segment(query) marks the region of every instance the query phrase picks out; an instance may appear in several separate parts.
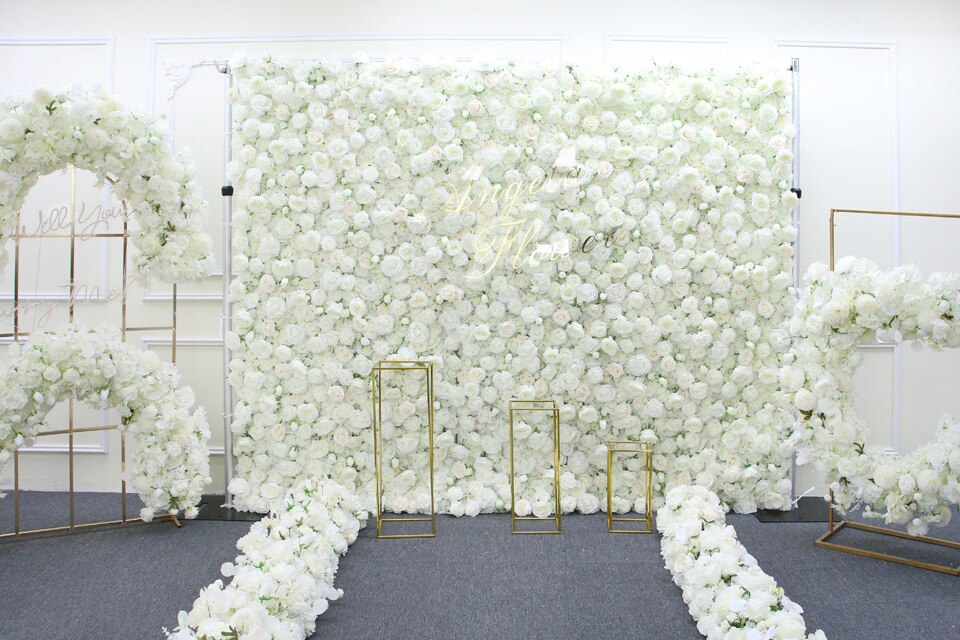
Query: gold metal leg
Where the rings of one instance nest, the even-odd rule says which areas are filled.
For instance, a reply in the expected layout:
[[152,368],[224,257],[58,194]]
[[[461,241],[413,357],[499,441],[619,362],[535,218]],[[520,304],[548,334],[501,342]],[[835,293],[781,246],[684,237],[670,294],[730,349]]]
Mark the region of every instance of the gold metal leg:
[[20,497],[19,474],[19,451],[14,451],[14,504],[15,524],[14,535],[20,535]]

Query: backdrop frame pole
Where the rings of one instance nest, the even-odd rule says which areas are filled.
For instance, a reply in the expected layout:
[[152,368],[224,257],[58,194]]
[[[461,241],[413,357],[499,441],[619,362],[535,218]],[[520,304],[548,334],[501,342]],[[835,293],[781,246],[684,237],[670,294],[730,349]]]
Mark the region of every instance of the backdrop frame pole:
[[232,309],[229,299],[229,288],[232,277],[232,201],[233,189],[229,179],[228,167],[232,156],[232,105],[230,97],[233,87],[232,68],[227,60],[203,59],[195,62],[168,64],[165,74],[169,83],[167,123],[168,134],[172,146],[174,139],[175,100],[177,92],[190,78],[195,68],[212,67],[225,76],[223,104],[223,152],[224,156],[223,181],[221,188],[222,204],[222,245],[223,255],[222,286],[222,307],[220,323],[222,350],[222,377],[224,461],[224,508],[233,509],[233,502],[229,487],[234,472],[232,426],[232,389],[229,383],[229,365],[232,355],[227,343],[227,335],[232,328]]
[[228,333],[232,330],[232,307],[229,296],[230,285],[232,278],[232,202],[233,190],[228,173],[228,166],[232,156],[232,106],[230,95],[233,89],[234,80],[231,67],[227,62],[217,69],[225,75],[224,112],[224,184],[221,191],[223,198],[223,307],[222,315],[223,361],[223,428],[224,450],[224,508],[233,509],[233,499],[229,486],[233,478],[233,450],[232,423],[233,405],[232,390],[229,380],[229,370],[232,353],[227,340]]
[[[799,93],[800,89],[800,58],[792,58],[790,68],[792,79],[792,117],[794,126],[796,130],[793,141],[793,165],[792,192],[796,193],[799,199],[802,192],[800,186],[800,101]],[[799,295],[801,279],[800,250],[801,246],[800,225],[800,206],[799,201],[792,211],[792,222],[796,232],[793,272],[793,276],[795,291]],[[797,472],[796,453],[794,453],[791,460],[790,478],[791,482],[791,505],[795,507],[798,501],[797,494]]]

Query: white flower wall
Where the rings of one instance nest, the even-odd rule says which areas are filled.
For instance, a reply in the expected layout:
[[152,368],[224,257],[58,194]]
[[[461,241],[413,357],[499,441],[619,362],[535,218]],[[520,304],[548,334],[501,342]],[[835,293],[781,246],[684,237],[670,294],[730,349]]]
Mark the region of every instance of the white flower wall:
[[[398,355],[436,361],[436,452],[438,508],[457,514],[509,508],[507,402],[514,397],[553,397],[561,403],[563,509],[593,512],[605,501],[605,441],[655,436],[657,492],[676,484],[704,484],[739,511],[785,507],[789,491],[787,450],[781,448],[792,418],[777,407],[779,355],[788,344],[780,326],[792,307],[792,129],[787,66],[698,72],[663,65],[636,72],[504,63],[369,62],[360,55],[353,61],[282,62],[269,58],[236,62],[234,175],[239,197],[235,220],[234,332],[227,338],[234,354],[229,375],[239,398],[234,413],[238,477],[231,486],[241,507],[263,511],[287,487],[324,473],[372,498],[373,470],[369,369],[376,361]],[[402,386],[385,428],[388,510],[422,510],[426,503],[424,410],[421,387]],[[531,509],[542,514],[550,499],[552,471],[536,466],[518,478]],[[545,428],[523,430],[527,447],[547,455],[552,444]],[[644,494],[636,481],[621,487],[623,508]]]

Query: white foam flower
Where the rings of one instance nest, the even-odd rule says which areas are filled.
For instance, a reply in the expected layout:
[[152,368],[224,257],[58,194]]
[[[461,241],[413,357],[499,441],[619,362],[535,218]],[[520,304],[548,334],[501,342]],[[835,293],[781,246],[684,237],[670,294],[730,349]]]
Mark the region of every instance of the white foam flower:
[[8,117],[0,121],[0,140],[7,142],[13,142],[24,136],[26,129],[19,119],[11,117]]
[[817,398],[809,389],[801,389],[796,393],[794,402],[796,406],[800,411],[807,412],[813,411],[817,405]]

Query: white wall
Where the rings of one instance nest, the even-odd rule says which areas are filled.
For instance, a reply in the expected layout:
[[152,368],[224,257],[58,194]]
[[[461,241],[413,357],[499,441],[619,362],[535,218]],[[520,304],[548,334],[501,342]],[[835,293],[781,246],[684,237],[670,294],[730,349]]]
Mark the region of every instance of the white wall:
[[[33,3],[5,1],[0,22],[0,94],[30,91],[35,84],[96,83],[114,90],[121,98],[167,114],[170,64],[229,58],[234,51],[287,53],[301,57],[366,50],[372,54],[471,56],[490,48],[499,55],[621,64],[652,55],[665,59],[735,59],[775,57],[801,59],[801,265],[827,259],[827,218],[830,207],[947,211],[960,209],[952,198],[960,124],[954,113],[960,101],[960,4],[948,0],[911,3],[893,1],[776,3],[760,0],[729,2],[466,2],[261,2],[81,2],[58,0]],[[892,349],[867,349],[859,380],[861,414],[871,424],[874,442],[907,451],[928,439],[941,412],[960,413],[960,395],[953,393],[960,354],[913,353],[909,348],[895,355]],[[914,261],[926,270],[960,270],[955,241],[960,238],[960,223],[847,217],[838,224],[838,254],[868,255],[885,267]],[[178,92],[173,114],[177,147],[189,147],[197,158],[211,208],[209,230],[218,235],[222,165],[223,79],[211,67],[196,70]],[[215,279],[182,289],[187,301],[180,305],[178,362],[211,416],[215,447],[221,446],[219,282]],[[116,439],[85,436],[77,440],[85,449],[78,470],[78,488],[116,490],[120,458]],[[29,249],[21,285],[27,294],[55,294],[64,279],[63,247],[47,241]],[[66,486],[66,456],[48,451],[22,455],[24,485],[30,489]],[[106,288],[119,286],[119,248],[96,240],[82,249],[91,279]],[[67,203],[67,180],[51,176],[35,189],[26,211]],[[164,290],[135,291],[131,313],[143,318],[170,313]],[[119,319],[115,303],[95,302],[85,306],[80,318]],[[0,309],[9,314],[10,275],[0,280]],[[158,333],[143,342],[169,355],[168,334]],[[93,205],[105,197],[81,182],[80,199]],[[814,474],[800,470],[798,492],[817,482]],[[214,461],[215,488],[221,488],[221,454]],[[42,444],[55,449],[64,443],[49,437]],[[90,425],[101,416],[83,414]],[[0,315],[1,333],[10,322]]]

